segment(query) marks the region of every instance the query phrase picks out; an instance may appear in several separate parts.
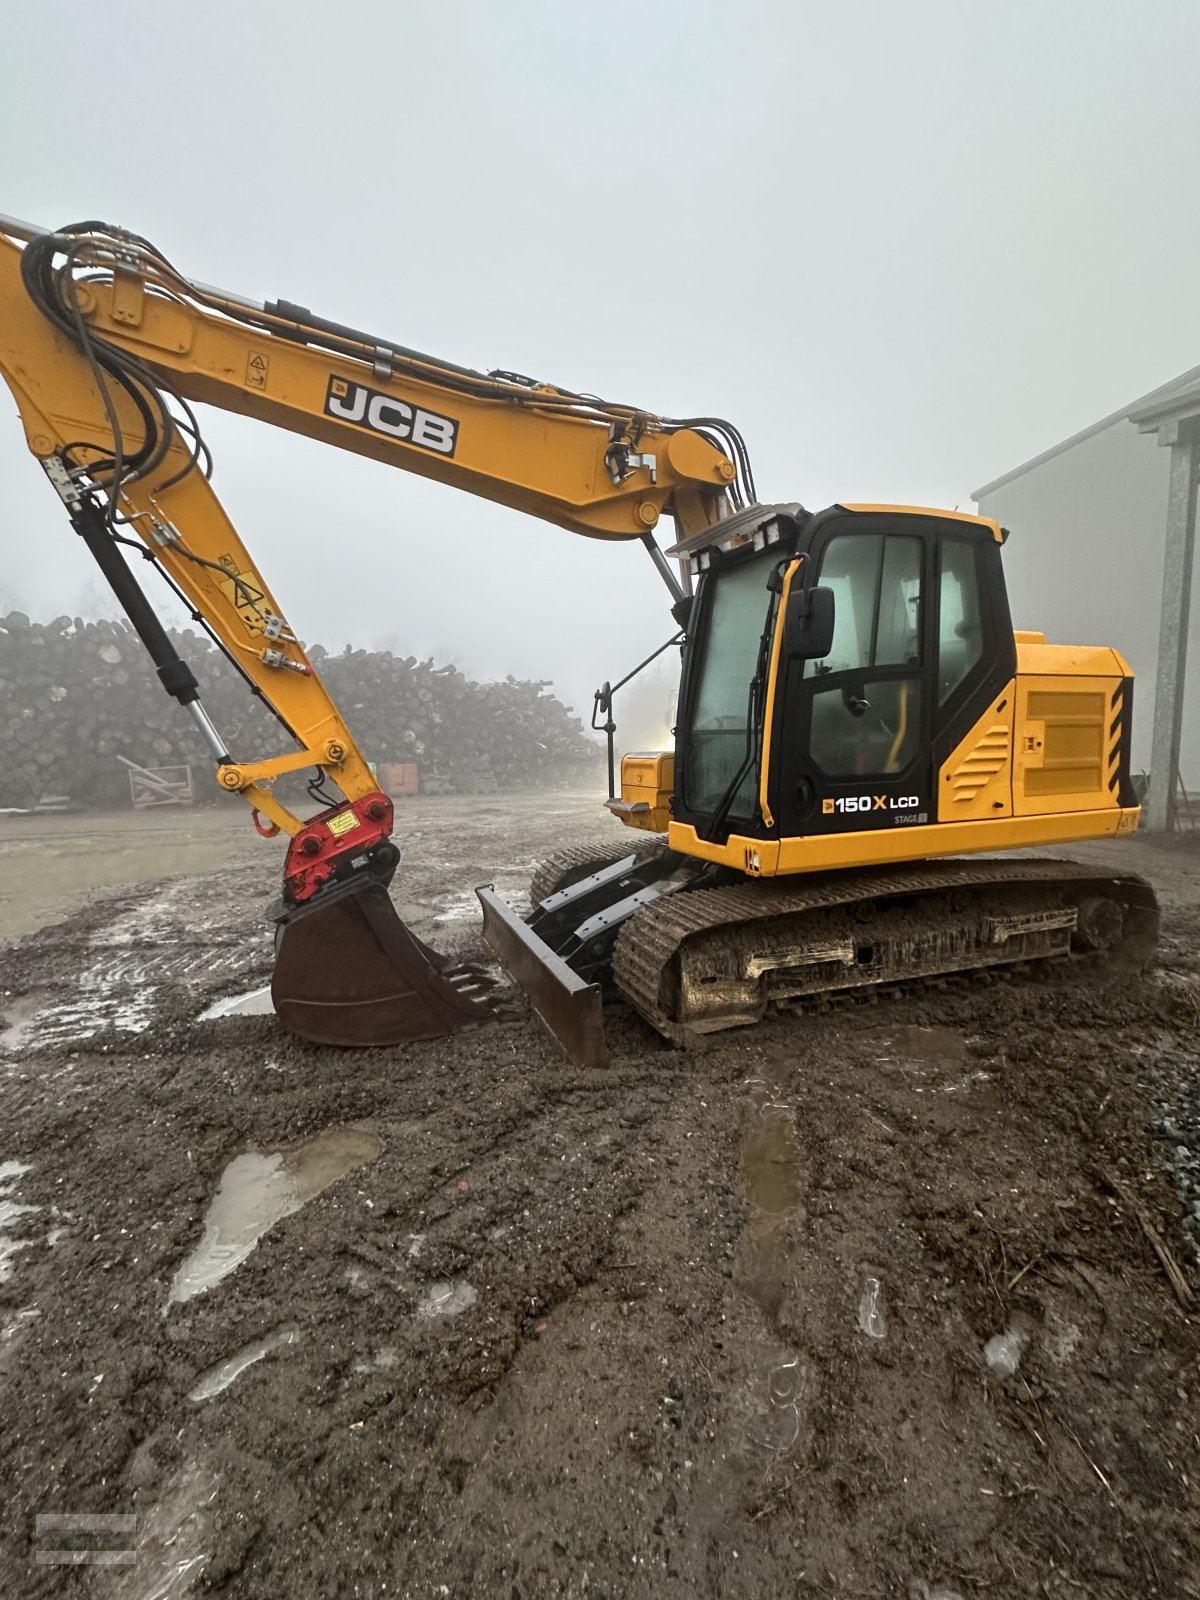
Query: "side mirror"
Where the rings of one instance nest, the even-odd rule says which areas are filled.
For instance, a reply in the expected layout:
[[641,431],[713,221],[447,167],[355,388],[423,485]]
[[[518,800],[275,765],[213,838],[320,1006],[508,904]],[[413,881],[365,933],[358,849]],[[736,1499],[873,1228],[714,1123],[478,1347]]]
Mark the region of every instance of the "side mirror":
[[835,599],[833,590],[828,587],[816,586],[809,589],[795,590],[789,594],[784,622],[783,647],[788,655],[819,660],[828,655],[833,645],[835,618]]

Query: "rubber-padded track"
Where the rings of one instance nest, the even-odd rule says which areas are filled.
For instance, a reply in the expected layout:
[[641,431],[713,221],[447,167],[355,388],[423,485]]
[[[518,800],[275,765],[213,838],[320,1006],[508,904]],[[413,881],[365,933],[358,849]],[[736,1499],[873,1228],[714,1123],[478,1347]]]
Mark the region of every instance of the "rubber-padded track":
[[[883,869],[824,875],[798,884],[795,879],[758,880],[677,894],[638,910],[622,930],[614,947],[613,972],[617,988],[659,1033],[680,1045],[697,1035],[669,1014],[663,998],[663,976],[689,939],[724,928],[741,930],[757,921],[795,916],[801,935],[806,914],[883,900],[919,902],[926,897],[960,888],[1062,887],[1075,894],[1092,882],[1100,892],[1120,900],[1127,910],[1125,938],[1118,954],[1136,965],[1148,960],[1158,936],[1158,910],[1152,887],[1141,877],[1108,873],[1080,863],[1046,859],[978,858],[972,861],[928,863],[905,869]],[[885,983],[904,982],[903,975],[888,975]],[[924,970],[913,977],[926,978],[932,975]],[[946,973],[963,969],[950,965]]]

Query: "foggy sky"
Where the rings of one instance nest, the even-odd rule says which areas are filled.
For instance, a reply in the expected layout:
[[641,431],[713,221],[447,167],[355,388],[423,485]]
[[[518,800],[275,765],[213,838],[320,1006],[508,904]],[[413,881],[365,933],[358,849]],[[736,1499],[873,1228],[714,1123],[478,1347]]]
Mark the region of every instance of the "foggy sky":
[[[294,4],[8,3],[0,9],[0,211],[48,226],[97,217],[147,234],[187,275],[259,298],[287,297],[332,318],[478,368],[506,367],[669,415],[724,414],[747,435],[763,500],[884,500],[971,508],[970,490],[1200,361],[1197,65],[1200,6],[1183,4],[902,2],[652,3],[626,10],[551,0]],[[666,594],[640,547],[592,542],[467,495],[207,408],[201,416],[216,459],[215,486],[301,638],[450,658],[472,675],[548,678],[585,715],[597,683],[619,676],[672,632]],[[26,447],[13,402],[0,384],[0,612],[113,614],[113,607]]]

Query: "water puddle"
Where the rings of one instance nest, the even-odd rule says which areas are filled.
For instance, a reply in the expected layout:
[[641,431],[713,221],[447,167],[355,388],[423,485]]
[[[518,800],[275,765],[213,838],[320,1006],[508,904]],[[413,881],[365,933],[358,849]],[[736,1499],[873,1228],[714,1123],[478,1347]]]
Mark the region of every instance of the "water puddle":
[[871,1338],[881,1340],[886,1337],[886,1319],[883,1302],[883,1292],[880,1280],[873,1276],[865,1276],[857,1310],[857,1324],[860,1331]]
[[230,1357],[208,1369],[189,1393],[188,1398],[194,1402],[201,1402],[212,1398],[228,1389],[247,1369],[274,1351],[296,1343],[299,1338],[299,1330],[290,1324],[279,1328]]
[[742,1178],[748,1216],[739,1262],[740,1285],[769,1319],[778,1315],[790,1279],[786,1229],[804,1213],[800,1150],[795,1131],[795,1107],[783,1099],[777,1089],[761,1080],[750,1080],[756,1098],[747,1118],[742,1141]]
[[112,1600],[180,1600],[200,1580],[212,1549],[213,1534],[210,1509],[218,1494],[219,1480],[213,1472],[195,1464],[184,1469],[145,1519],[139,1516],[135,1565],[104,1575],[112,1580],[105,1591]]
[[875,1043],[882,1048],[877,1058],[882,1063],[921,1061],[935,1063],[964,1063],[968,1057],[967,1041],[955,1030],[940,1026],[895,1025],[864,1029],[858,1036],[866,1041]]
[[11,1160],[0,1163],[0,1284],[6,1281],[12,1276],[14,1256],[33,1242],[30,1238],[12,1238],[11,1230],[23,1215],[36,1213],[41,1207],[21,1203],[12,1197],[13,1186],[19,1177],[31,1170],[29,1164]]
[[417,1306],[417,1315],[426,1318],[459,1315],[476,1303],[478,1296],[476,1289],[464,1280],[434,1282],[422,1297]]
[[799,1153],[794,1130],[792,1107],[780,1102],[765,1098],[759,1105],[743,1139],[742,1162],[745,1192],[750,1214],[750,1230],[752,1238],[773,1230],[779,1219],[798,1208],[801,1197]]
[[945,1026],[896,1025],[866,1028],[853,1036],[872,1050],[877,1065],[895,1070],[917,1094],[963,1094],[991,1081],[993,1074],[974,1064],[983,1048],[981,1040],[968,1038]]
[[984,1346],[984,1360],[993,1374],[1003,1379],[1013,1376],[1018,1369],[1024,1349],[1029,1341],[1029,1334],[1018,1326],[1013,1326],[990,1338]]
[[801,1406],[805,1385],[805,1374],[796,1355],[785,1347],[767,1346],[760,1350],[753,1372],[736,1397],[735,1409],[740,1415],[741,1431],[749,1444],[777,1455],[787,1454],[796,1446],[801,1430]]
[[4,1006],[3,1014],[7,1020],[0,1032],[0,1053],[14,1057],[20,1055],[33,1041],[36,1035],[41,1003],[36,997],[28,997],[21,1000],[10,1002]]
[[237,996],[226,997],[214,1002],[201,1012],[197,1020],[202,1021],[217,1019],[235,1015],[266,1015],[275,1014],[269,985]]
[[[207,923],[195,928],[192,917],[181,920],[181,911],[194,892],[189,884],[177,880],[159,886],[90,937],[73,977],[52,994],[23,999],[6,1008],[9,1026],[0,1033],[0,1052],[7,1057],[19,1050],[73,1049],[109,1029],[133,1036],[146,1030],[153,1021],[164,982],[226,982],[245,968],[253,956],[244,941]],[[181,925],[194,927],[191,936],[180,937]]]
[[433,919],[435,924],[440,925],[474,920],[479,915],[479,903],[473,892],[468,892],[439,900],[440,908]]
[[352,1170],[375,1160],[382,1147],[379,1138],[364,1129],[331,1129],[298,1146],[270,1151],[241,1153],[227,1164],[207,1213],[202,1238],[193,1253],[177,1268],[166,1309],[208,1291],[244,1261],[267,1231]]

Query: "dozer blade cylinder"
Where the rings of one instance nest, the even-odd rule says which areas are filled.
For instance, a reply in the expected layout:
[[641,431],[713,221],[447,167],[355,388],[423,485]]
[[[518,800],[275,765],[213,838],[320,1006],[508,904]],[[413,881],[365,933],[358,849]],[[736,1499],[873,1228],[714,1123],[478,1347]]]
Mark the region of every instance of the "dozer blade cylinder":
[[401,920],[384,885],[371,878],[319,893],[313,900],[289,910],[279,923],[271,993],[276,1012],[284,1026],[299,1037],[316,1043],[352,1047],[384,1046],[440,1037],[488,1021],[495,1014],[493,1005],[478,975],[449,961],[418,939]]
[[587,1068],[608,1066],[609,1056],[604,1031],[601,988],[582,979],[530,929],[526,923],[497,896],[491,885],[475,890],[483,911],[483,937],[508,972],[523,986],[537,1015],[573,1063]]

